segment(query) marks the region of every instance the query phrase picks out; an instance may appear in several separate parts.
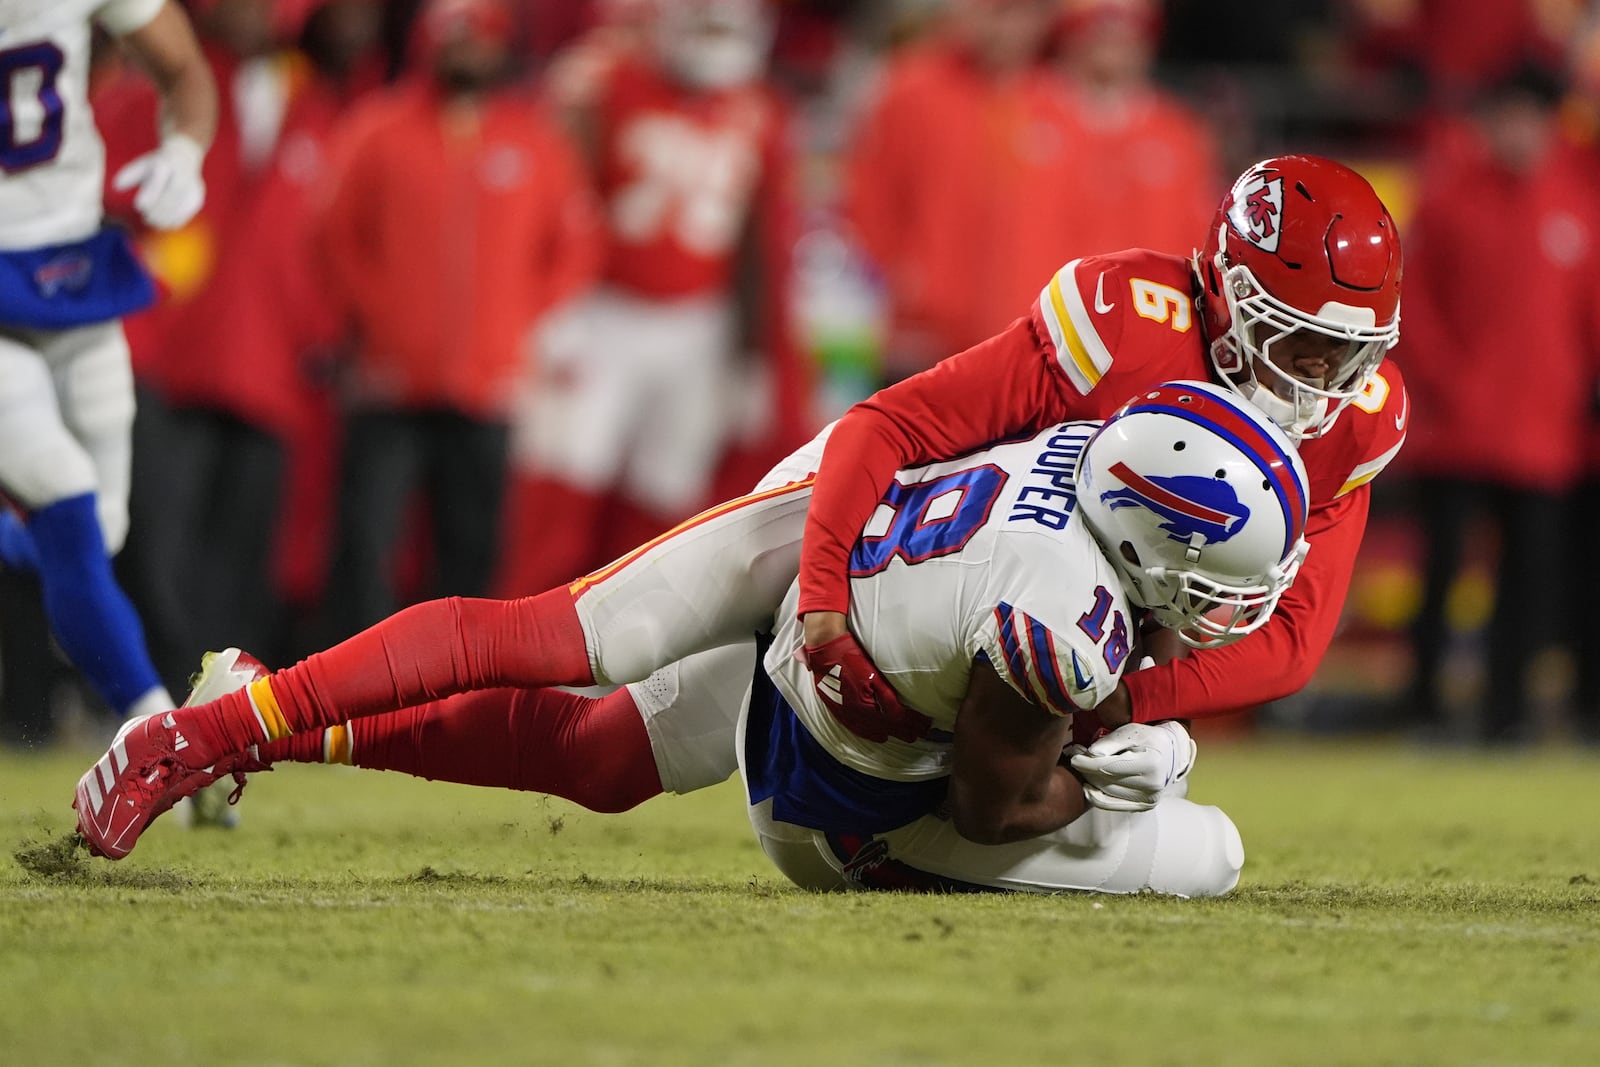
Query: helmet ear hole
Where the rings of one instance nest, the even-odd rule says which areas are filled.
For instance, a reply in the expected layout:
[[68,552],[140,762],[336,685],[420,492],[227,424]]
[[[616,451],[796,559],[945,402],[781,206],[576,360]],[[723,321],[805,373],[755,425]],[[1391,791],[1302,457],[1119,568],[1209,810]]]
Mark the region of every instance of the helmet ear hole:
[[1135,568],[1141,565],[1137,551],[1131,542],[1127,541],[1123,541],[1119,550],[1121,555],[1125,561]]

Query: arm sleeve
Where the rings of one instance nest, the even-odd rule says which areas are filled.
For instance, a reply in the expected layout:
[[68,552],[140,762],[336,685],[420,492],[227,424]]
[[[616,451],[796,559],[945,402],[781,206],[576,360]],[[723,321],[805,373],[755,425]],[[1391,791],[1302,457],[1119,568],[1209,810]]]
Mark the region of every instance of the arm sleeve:
[[1117,686],[1118,673],[1100,669],[1101,659],[1088,644],[1080,651],[1073,631],[1057,629],[1004,601],[998,604],[976,638],[977,649],[1003,679],[1023,697],[1055,717],[1070,717],[1080,709],[1096,707]]
[[799,613],[849,610],[848,553],[898,469],[921,462],[957,456],[1007,436],[1038,429],[1063,407],[1057,378],[1044,358],[1029,321],[1021,318],[999,334],[854,406],[837,423],[825,447],[809,511],[801,550]]
[[1187,657],[1125,676],[1135,722],[1206,717],[1253,706],[1297,692],[1309,681],[1330,643],[1341,614],[1368,513],[1370,488],[1365,485],[1312,512],[1305,533],[1311,548],[1304,565],[1263,629],[1226,648],[1198,651]]

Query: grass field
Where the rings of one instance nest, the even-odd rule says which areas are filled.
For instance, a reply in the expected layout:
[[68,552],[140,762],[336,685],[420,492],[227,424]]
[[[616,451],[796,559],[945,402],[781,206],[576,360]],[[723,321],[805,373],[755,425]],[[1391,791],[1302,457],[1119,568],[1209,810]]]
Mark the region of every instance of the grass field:
[[625,816],[597,816],[547,798],[428,783],[390,774],[292,766],[252,781],[239,831],[182,832],[159,823],[123,863],[81,860],[50,877],[31,872],[12,857],[67,830],[72,783],[98,752],[0,756],[0,1061],[6,1064],[969,1064],[1592,1064],[1600,1061],[1600,760],[1543,749],[1498,757],[1418,752],[1397,745],[1213,743],[1202,752],[1191,796],[1226,807],[1241,828],[1249,857],[1241,887],[1228,899],[814,896],[791,889],[767,866],[748,833],[737,785],[652,802]]

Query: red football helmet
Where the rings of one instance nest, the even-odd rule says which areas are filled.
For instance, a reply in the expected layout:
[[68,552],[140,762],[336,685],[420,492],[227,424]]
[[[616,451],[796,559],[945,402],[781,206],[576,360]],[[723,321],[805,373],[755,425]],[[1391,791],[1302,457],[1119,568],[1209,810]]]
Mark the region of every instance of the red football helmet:
[[[1368,182],[1351,169],[1330,160],[1309,156],[1282,156],[1261,161],[1243,172],[1223,199],[1206,244],[1195,265],[1204,289],[1200,300],[1213,365],[1224,378],[1295,438],[1318,437],[1330,428],[1343,408],[1365,389],[1388,349],[1398,341],[1402,259],[1397,225]],[[1273,362],[1273,347],[1301,330],[1335,341],[1320,386],[1293,376],[1288,358]]]

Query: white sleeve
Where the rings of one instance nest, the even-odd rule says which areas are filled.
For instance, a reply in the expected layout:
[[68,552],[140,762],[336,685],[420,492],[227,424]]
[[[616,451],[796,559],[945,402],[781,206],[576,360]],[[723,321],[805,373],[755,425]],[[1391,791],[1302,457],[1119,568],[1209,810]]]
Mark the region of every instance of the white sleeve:
[[105,0],[95,12],[95,19],[101,27],[114,36],[124,36],[143,27],[153,20],[169,0]]
[[1114,690],[1119,672],[1111,672],[1087,637],[1054,629],[1004,600],[997,604],[977,634],[977,645],[998,673],[1019,693],[1052,714],[1065,717],[1080,709],[1094,708]]
[[1117,575],[1077,515],[1065,530],[1052,533],[1005,531],[988,569],[984,618],[973,618],[973,655],[982,650],[1000,675],[1022,695],[1054,714],[1065,716],[1079,709],[1092,709],[1114,692],[1129,652],[1128,609]]

